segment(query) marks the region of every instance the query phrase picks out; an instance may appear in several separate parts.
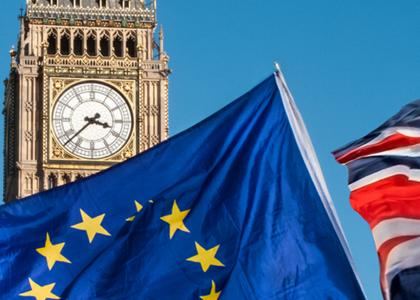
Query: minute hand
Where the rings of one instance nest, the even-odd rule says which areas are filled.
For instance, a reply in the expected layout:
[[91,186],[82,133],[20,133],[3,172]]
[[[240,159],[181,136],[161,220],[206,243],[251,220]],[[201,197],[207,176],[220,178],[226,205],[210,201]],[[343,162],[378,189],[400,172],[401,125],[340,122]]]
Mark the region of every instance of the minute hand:
[[87,123],[77,132],[63,145],[65,146],[70,142],[78,135],[90,125],[93,124],[94,121],[92,119],[88,120],[88,123]]

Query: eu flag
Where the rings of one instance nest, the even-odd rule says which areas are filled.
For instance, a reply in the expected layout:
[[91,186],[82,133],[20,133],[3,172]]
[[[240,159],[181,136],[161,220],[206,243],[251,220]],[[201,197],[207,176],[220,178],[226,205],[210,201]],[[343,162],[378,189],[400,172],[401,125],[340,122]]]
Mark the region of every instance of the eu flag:
[[280,73],[269,78],[220,111],[193,127],[146,152],[94,176],[0,207],[0,299],[124,299],[183,300],[250,299],[365,299],[351,265],[343,235],[335,218],[321,174],[303,125]]

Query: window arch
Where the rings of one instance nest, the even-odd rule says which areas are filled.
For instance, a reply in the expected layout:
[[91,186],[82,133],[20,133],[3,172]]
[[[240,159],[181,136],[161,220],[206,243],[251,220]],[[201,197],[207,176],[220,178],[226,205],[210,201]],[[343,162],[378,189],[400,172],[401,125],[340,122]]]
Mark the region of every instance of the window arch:
[[25,178],[25,187],[28,191],[29,190],[33,189],[33,182],[32,177],[28,174]]
[[119,0],[119,3],[120,7],[125,8],[130,8],[130,2],[132,1],[128,0]]
[[110,55],[110,37],[109,33],[105,32],[106,33],[103,33],[100,39],[100,54],[105,57],[111,56]]
[[92,32],[88,34],[87,43],[87,54],[91,56],[95,56],[97,55],[96,38],[96,37],[95,33]]
[[62,177],[62,179],[65,185],[66,184],[67,184],[71,182],[71,178],[68,174],[64,174]]
[[72,6],[79,7],[81,6],[81,0],[71,0]]
[[84,49],[83,43],[84,39],[83,32],[81,31],[77,31],[74,36],[73,43],[73,50],[74,54],[79,56],[83,55]]
[[48,44],[47,53],[50,54],[56,54],[57,52],[57,33],[54,31],[50,31],[50,34],[49,32],[47,42]]
[[48,186],[50,189],[56,187],[57,185],[57,176],[54,174],[50,174],[48,178]]
[[118,57],[122,57],[123,55],[123,43],[122,34],[119,32],[114,35],[113,44],[113,49],[114,55]]
[[63,31],[60,38],[60,53],[63,55],[69,55],[70,53],[70,33],[67,31]]
[[30,49],[29,44],[26,44],[24,48],[24,55],[26,56],[30,55]]
[[130,33],[127,38],[126,42],[126,46],[127,52],[130,57],[137,57],[137,50],[136,52],[137,44],[137,40],[134,34],[132,33]]
[[107,6],[107,0],[96,0],[95,3],[96,1],[96,6],[102,8],[106,8]]
[[51,6],[52,5],[57,5],[58,0],[49,0]]

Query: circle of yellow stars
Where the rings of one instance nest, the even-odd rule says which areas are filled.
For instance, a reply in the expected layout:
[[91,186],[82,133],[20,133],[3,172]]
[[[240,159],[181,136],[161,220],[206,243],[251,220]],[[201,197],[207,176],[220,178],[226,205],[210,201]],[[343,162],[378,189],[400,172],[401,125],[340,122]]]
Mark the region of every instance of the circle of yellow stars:
[[[110,236],[112,235],[101,225],[106,215],[105,213],[94,217],[90,216],[82,209],[80,209],[81,222],[71,226],[71,228],[85,232],[89,243],[91,245],[97,235]],[[46,261],[48,269],[51,271],[57,262],[71,264],[71,261],[62,254],[63,249],[65,246],[65,242],[57,243],[53,243],[50,234],[46,232],[46,239],[43,247],[35,249],[37,253],[44,257]],[[211,266],[220,267],[225,266],[216,256],[221,245],[216,245],[208,249],[206,249],[196,241],[195,246],[197,254],[186,259],[187,261],[200,264],[202,271],[207,272]],[[182,210],[179,208],[178,203],[174,200],[171,213],[160,218],[164,222],[168,224],[169,228],[169,237],[171,241],[178,231],[189,233],[191,232],[183,222],[190,212],[190,209]],[[51,283],[43,285],[36,282],[31,278],[27,278],[31,289],[18,295],[22,297],[32,297],[37,300],[60,299],[60,297],[52,293],[56,283]],[[199,297],[203,300],[218,300],[222,291],[217,291],[215,282],[212,279],[210,294]],[[135,199],[134,203],[137,214],[142,211],[143,205]],[[136,219],[136,214],[126,219],[127,222],[132,222]],[[149,203],[154,203],[152,199]]]
[[[216,256],[219,249],[221,245],[217,245],[209,249],[206,249],[201,245],[197,242],[195,242],[195,246],[197,254],[185,260],[196,263],[199,263],[203,271],[203,272],[207,272],[211,266],[221,267],[225,266]],[[175,234],[178,230],[186,233],[190,233],[190,230],[185,226],[184,220],[188,215],[190,213],[190,209],[185,210],[181,211],[175,199],[172,208],[171,214],[161,217],[161,220],[165,222],[169,225],[169,238],[172,240]],[[222,291],[216,292],[216,286],[213,280],[211,290],[209,295],[204,296],[200,296],[202,300],[217,300]]]

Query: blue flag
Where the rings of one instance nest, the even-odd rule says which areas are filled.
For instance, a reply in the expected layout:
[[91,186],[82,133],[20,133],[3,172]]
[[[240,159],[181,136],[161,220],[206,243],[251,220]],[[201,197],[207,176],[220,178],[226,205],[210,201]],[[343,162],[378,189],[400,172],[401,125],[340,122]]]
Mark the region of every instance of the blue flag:
[[365,299],[350,262],[345,242],[337,222],[310,143],[281,74],[270,77],[240,98],[197,125],[142,154],[91,177],[0,207],[0,299],[154,299],[164,300],[271,299]]

